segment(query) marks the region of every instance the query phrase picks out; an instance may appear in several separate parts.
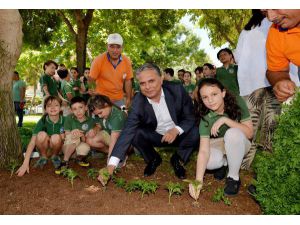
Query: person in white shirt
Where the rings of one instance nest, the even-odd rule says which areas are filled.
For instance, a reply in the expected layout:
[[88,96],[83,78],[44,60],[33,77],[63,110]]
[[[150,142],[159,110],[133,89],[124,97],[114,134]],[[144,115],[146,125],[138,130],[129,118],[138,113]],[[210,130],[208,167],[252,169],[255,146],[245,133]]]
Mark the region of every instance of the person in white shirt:
[[141,92],[136,95],[133,102],[131,111],[129,113],[127,122],[116,143],[113,150],[107,167],[100,170],[98,180],[105,186],[109,178],[107,174],[111,175],[118,164],[121,160],[125,159],[126,152],[131,144],[139,151],[147,164],[144,172],[144,176],[151,176],[155,172],[157,167],[161,164],[162,160],[160,156],[153,147],[174,146],[178,147],[176,152],[172,156],[170,161],[176,176],[181,179],[185,178],[185,170],[181,163],[186,164],[192,151],[198,147],[199,141],[199,135],[195,120],[193,104],[191,99],[184,89],[182,85],[169,82],[163,83],[163,79],[159,68],[154,64],[146,63],[137,70],[136,75],[140,85]]
[[[242,168],[249,169],[250,166],[255,156],[257,145],[255,138],[258,127],[262,128],[260,140],[264,149],[270,151],[272,147],[271,139],[276,126],[275,117],[281,113],[281,107],[273,92],[272,88],[266,77],[267,66],[266,57],[266,41],[269,29],[272,24],[266,17],[262,11],[258,9],[254,9],[252,12],[252,16],[248,23],[245,26],[239,37],[237,46],[234,55],[236,62],[238,65],[238,79],[240,94],[246,101],[250,112],[254,128],[254,138],[249,152],[242,163]],[[297,75],[297,67],[293,65],[290,65],[290,74],[291,78],[299,87],[299,79]]]

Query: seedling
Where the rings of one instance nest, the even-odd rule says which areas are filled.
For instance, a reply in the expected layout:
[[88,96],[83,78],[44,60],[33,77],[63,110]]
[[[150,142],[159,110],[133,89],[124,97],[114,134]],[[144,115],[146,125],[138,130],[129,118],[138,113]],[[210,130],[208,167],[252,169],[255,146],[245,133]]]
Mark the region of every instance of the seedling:
[[89,178],[93,179],[97,179],[96,178],[98,174],[98,171],[94,168],[89,168],[91,169],[88,169],[87,173]]
[[141,185],[143,181],[141,180],[135,180],[131,181],[128,183],[127,184],[125,187],[125,191],[130,193],[135,191],[140,190]]
[[[195,190],[200,189],[200,191],[202,187],[202,183],[200,181],[196,180],[190,180],[186,179],[182,181],[187,182],[190,184],[192,184],[192,185]],[[195,198],[195,204],[199,203],[198,202],[198,196],[196,200]]]
[[10,179],[12,177],[16,169],[19,165],[19,162],[16,160],[12,159],[12,161],[11,159],[8,165],[8,169],[11,173],[10,174]]
[[143,199],[144,194],[148,194],[149,195],[151,193],[155,194],[155,193],[158,188],[158,184],[154,181],[149,182],[145,181],[144,180],[141,184],[140,190],[142,191],[142,197]]
[[222,200],[224,203],[224,204],[229,206],[231,205],[231,201],[226,197],[225,198],[224,191],[224,190],[220,188],[218,188],[215,192],[213,196],[212,197],[212,201],[214,202],[218,202]]
[[107,168],[103,168],[99,170],[99,174],[101,177],[104,185],[106,185],[109,179],[110,179],[110,175]]
[[112,178],[117,187],[121,188],[125,188],[126,184],[126,182],[124,178],[116,178],[115,176]]
[[169,203],[170,205],[170,200],[172,195],[174,194],[181,195],[184,189],[184,187],[179,183],[168,182],[166,185],[166,189],[168,190],[169,194]]
[[68,181],[70,181],[72,186],[73,189],[73,183],[75,178],[80,176],[78,174],[78,173],[72,169],[70,168],[66,169],[65,168],[62,172],[63,176],[67,177]]

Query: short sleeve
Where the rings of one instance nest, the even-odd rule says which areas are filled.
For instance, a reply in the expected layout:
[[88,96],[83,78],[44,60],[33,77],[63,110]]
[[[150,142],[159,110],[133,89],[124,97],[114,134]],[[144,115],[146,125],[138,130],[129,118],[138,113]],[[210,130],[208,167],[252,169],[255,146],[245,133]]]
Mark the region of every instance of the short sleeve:
[[209,139],[210,135],[210,131],[211,127],[208,122],[202,119],[200,122],[199,129],[199,133],[200,137],[208,137]]
[[43,118],[41,118],[37,123],[34,129],[33,128],[32,136],[36,136],[40,131],[44,131],[44,127]]

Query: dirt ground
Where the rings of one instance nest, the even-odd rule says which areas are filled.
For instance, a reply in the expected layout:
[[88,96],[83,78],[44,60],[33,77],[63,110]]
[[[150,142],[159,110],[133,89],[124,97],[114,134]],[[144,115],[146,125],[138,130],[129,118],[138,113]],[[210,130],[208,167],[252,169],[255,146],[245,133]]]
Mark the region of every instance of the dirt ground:
[[[142,198],[140,192],[127,193],[124,189],[119,188],[112,182],[105,188],[101,187],[97,180],[90,179],[87,175],[87,169],[80,167],[73,162],[70,166],[80,174],[80,178],[75,178],[73,188],[68,180],[61,176],[55,174],[52,164],[48,163],[44,169],[30,169],[30,174],[26,174],[20,178],[14,175],[10,178],[10,172],[7,170],[0,170],[0,215],[25,215],[30,214],[37,215],[41,214],[52,215],[81,215],[85,214],[94,215],[109,215],[114,214],[121,215],[128,214],[133,215],[137,214],[147,215],[176,214],[183,215],[206,214],[222,214],[220,215],[235,214],[262,214],[259,206],[246,191],[246,187],[250,182],[252,176],[250,172],[242,171],[241,174],[242,185],[238,196],[230,197],[231,205],[227,206],[222,201],[218,202],[213,202],[211,200],[215,190],[224,186],[224,181],[215,181],[212,174],[207,174],[205,180],[204,190],[201,194],[197,205],[194,201],[188,194],[187,184],[176,178],[168,160],[169,156],[165,157],[163,163],[157,170],[155,174],[147,179],[142,176],[145,165],[144,161],[140,158],[133,155],[129,159],[126,167],[121,170],[116,176],[125,178],[127,181],[135,179],[155,180],[160,186],[155,194],[146,195]],[[165,184],[169,181],[176,182],[182,182],[185,187],[183,194],[171,197],[171,204],[168,203],[168,192],[165,188]],[[105,165],[106,159],[93,158],[91,161],[91,167],[98,169]],[[195,175],[195,160],[192,160],[187,166],[188,179],[193,179]],[[100,188],[97,192],[90,192],[85,189],[92,185]],[[31,165],[32,165],[36,159],[32,159]]]

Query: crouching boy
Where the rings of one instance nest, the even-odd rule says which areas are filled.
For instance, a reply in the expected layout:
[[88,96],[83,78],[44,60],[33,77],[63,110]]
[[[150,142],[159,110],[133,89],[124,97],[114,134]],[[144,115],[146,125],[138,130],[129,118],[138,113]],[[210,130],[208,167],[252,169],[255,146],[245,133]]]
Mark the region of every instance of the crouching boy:
[[70,105],[72,113],[66,117],[64,124],[65,133],[66,137],[64,144],[63,153],[64,151],[64,157],[60,168],[55,171],[56,174],[61,174],[62,170],[68,168],[69,164],[69,160],[72,155],[75,154],[77,161],[80,166],[87,167],[89,166],[89,162],[86,159],[88,154],[90,150],[90,146],[86,142],[87,138],[91,138],[96,135],[96,131],[94,130],[95,126],[94,120],[90,117],[86,115],[87,111],[87,107],[85,102],[82,97],[77,96],[71,99]]

